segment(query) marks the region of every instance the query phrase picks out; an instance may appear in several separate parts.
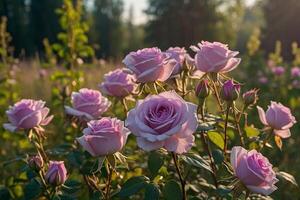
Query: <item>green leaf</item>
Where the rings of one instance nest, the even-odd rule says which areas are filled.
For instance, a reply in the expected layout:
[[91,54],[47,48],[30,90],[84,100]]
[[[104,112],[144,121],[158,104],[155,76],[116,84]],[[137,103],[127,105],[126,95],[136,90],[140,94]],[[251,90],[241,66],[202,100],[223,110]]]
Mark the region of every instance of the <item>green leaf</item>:
[[151,152],[148,158],[148,168],[151,174],[152,178],[154,178],[155,177],[162,166],[164,162],[160,154],[156,152]]
[[122,187],[119,193],[118,192],[118,196],[122,198],[131,196],[132,195],[138,192],[147,185],[147,181],[149,181],[149,179],[147,177],[143,176],[136,176],[138,177],[133,177],[127,180]]
[[292,175],[288,173],[283,171],[278,171],[280,172],[276,172],[276,174],[278,177],[283,179],[289,182],[298,187],[298,184],[293,175]]
[[25,195],[25,199],[36,199],[39,195],[41,192],[41,186],[40,184],[36,179],[32,179],[25,187],[24,191]]
[[220,133],[213,131],[211,131],[207,133],[209,138],[213,143],[219,147],[219,148],[224,149],[224,140],[221,134]]
[[180,186],[175,180],[172,180],[168,181],[165,185],[163,189],[163,195],[165,200],[182,200],[182,194]]
[[150,183],[146,185],[145,192],[144,200],[159,200],[159,190],[157,186],[151,183]]
[[4,199],[7,200],[11,199],[11,196],[9,190],[3,186],[0,186],[0,199]]
[[202,168],[207,170],[212,173],[213,173],[213,172],[210,166],[209,162],[208,162],[200,156],[195,154],[189,154],[185,155],[181,156],[181,157],[186,163],[195,167]]
[[223,152],[218,149],[216,149],[212,151],[212,154],[215,164],[220,164],[224,161],[224,157]]
[[246,126],[244,129],[246,133],[247,137],[255,137],[259,135],[260,134],[259,130],[252,125],[250,126]]

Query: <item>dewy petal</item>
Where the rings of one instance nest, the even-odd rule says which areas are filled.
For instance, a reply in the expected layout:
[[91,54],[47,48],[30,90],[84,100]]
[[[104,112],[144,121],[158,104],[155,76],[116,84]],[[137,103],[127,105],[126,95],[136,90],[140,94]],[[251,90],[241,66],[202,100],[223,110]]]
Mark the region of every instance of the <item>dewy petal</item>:
[[277,190],[277,187],[274,185],[268,185],[258,186],[246,185],[247,188],[251,191],[255,193],[266,195],[269,195],[276,190]]
[[230,157],[230,161],[232,166],[234,170],[235,172],[238,165],[239,161],[242,156],[247,154],[247,150],[240,146],[236,146],[232,148]]
[[139,147],[146,151],[150,151],[158,149],[163,147],[164,143],[165,142],[160,141],[152,142],[148,141],[145,139],[141,137],[137,137],[137,143]]
[[17,131],[18,127],[15,126],[10,123],[4,123],[3,126],[4,129],[10,131],[10,132],[14,132]]
[[257,106],[257,108],[260,120],[262,123],[263,124],[267,126],[268,124],[266,119],[266,115],[264,110],[259,106]]
[[187,152],[191,149],[194,144],[194,136],[192,135],[190,135],[185,138],[181,138],[174,136],[171,137],[165,141],[164,147],[167,151],[174,152],[178,154],[186,153]]
[[282,138],[287,138],[291,136],[291,134],[290,129],[278,130],[275,129],[274,132],[274,134]]

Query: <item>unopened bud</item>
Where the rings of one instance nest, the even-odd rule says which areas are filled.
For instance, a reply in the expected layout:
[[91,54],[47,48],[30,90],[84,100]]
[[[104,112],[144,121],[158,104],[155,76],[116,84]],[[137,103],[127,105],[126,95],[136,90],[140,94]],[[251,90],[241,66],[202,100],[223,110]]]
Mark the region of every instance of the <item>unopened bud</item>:
[[230,102],[234,101],[238,98],[240,91],[240,85],[238,84],[236,84],[232,81],[234,80],[230,80],[226,81],[222,87],[221,92],[220,94],[222,99],[228,102]]
[[30,168],[36,171],[40,171],[44,164],[43,159],[38,155],[34,156],[33,156],[28,159],[28,164]]
[[205,99],[208,95],[209,97],[210,91],[208,81],[209,80],[204,79],[200,81],[196,87],[195,93],[198,98],[201,99]]
[[260,90],[256,89],[251,89],[253,90],[250,90],[244,93],[243,96],[244,104],[247,106],[256,104],[256,103],[258,99],[258,97],[257,92]]

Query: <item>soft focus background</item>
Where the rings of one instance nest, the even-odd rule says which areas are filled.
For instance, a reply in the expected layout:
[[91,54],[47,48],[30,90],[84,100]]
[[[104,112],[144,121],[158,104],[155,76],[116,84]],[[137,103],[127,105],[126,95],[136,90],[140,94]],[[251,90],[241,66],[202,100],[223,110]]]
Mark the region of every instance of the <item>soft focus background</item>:
[[[44,99],[48,102],[54,101],[52,95],[58,93],[53,86],[53,82],[59,79],[59,73],[78,65],[80,69],[79,81],[83,86],[97,89],[104,74],[112,69],[122,65],[122,58],[129,52],[142,48],[156,46],[164,50],[172,46],[184,47],[192,54],[189,47],[196,44],[202,40],[217,41],[229,44],[230,49],[239,51],[242,62],[238,68],[233,72],[233,76],[243,84],[243,91],[255,87],[260,89],[260,97],[259,104],[265,108],[271,100],[278,101],[291,108],[298,121],[300,121],[300,68],[300,46],[300,0],[294,0],[147,0],[91,0],[77,1],[77,7],[73,10],[59,10],[63,4],[63,0],[0,0],[0,16],[6,16],[7,22],[7,31],[11,36],[9,47],[1,44],[0,51],[1,56],[5,55],[7,59],[1,61],[1,81],[7,81],[5,88],[10,90],[9,98],[2,88],[0,99],[1,111],[0,123],[6,121],[4,114],[8,105],[22,98]],[[300,183],[300,156],[299,151],[300,139],[299,134],[300,128],[298,124],[292,128],[292,137],[284,141],[283,152],[276,148],[263,152],[269,157],[271,162],[282,170],[291,173]],[[0,129],[0,150],[1,176],[9,177],[14,171],[3,171],[1,167],[29,146],[22,140],[17,141],[12,135]],[[273,194],[274,199],[300,199],[300,190],[282,181],[277,185],[280,189]],[[74,59],[69,57],[66,49],[72,30],[79,32],[76,38],[76,46],[74,51],[78,52]],[[249,122],[261,127],[257,119],[257,110],[253,109],[249,117]],[[3,22],[0,31],[0,38],[4,38],[4,28]],[[4,66],[9,62],[10,69],[6,72]],[[1,179],[0,184],[7,184],[7,180]],[[53,143],[59,143],[56,138],[52,137]],[[74,18],[70,25],[66,19]],[[5,50],[11,54],[6,56]],[[75,59],[76,64],[72,63]]]

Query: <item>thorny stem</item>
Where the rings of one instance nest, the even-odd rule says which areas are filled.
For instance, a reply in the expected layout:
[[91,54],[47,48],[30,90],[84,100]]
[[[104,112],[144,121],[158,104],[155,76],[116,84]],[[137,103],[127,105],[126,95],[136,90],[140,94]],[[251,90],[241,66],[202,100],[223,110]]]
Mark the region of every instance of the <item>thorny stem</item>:
[[182,176],[180,170],[177,158],[177,156],[174,152],[170,153],[172,154],[172,157],[175,165],[176,171],[179,177],[181,185],[182,191],[182,196],[183,196],[182,200],[187,200],[185,188],[185,181]]
[[110,198],[110,189],[113,171],[110,165],[111,164],[107,164],[108,176],[107,183],[106,181],[105,194],[105,200],[109,200]]
[[240,139],[240,142],[243,147],[245,147],[245,144],[244,139],[240,126],[237,114],[234,107],[232,108],[233,112],[235,121],[236,127],[237,128]]
[[[208,144],[208,140],[207,142],[206,138],[204,134],[206,133],[203,131],[200,132],[200,133],[203,146],[204,146],[206,152],[207,152],[209,157],[210,163],[212,170],[213,171],[212,176],[216,189],[218,189],[218,183],[216,175],[216,167],[214,161],[212,157],[212,154]],[[205,102],[203,102],[201,107],[199,104],[198,109],[199,111],[199,107],[201,112],[202,121],[205,122],[205,117],[204,110]]]
[[227,131],[228,123],[228,119],[230,108],[232,106],[228,105],[227,104],[226,115],[225,121],[224,132],[224,153],[223,151],[224,155],[226,155],[227,147]]

